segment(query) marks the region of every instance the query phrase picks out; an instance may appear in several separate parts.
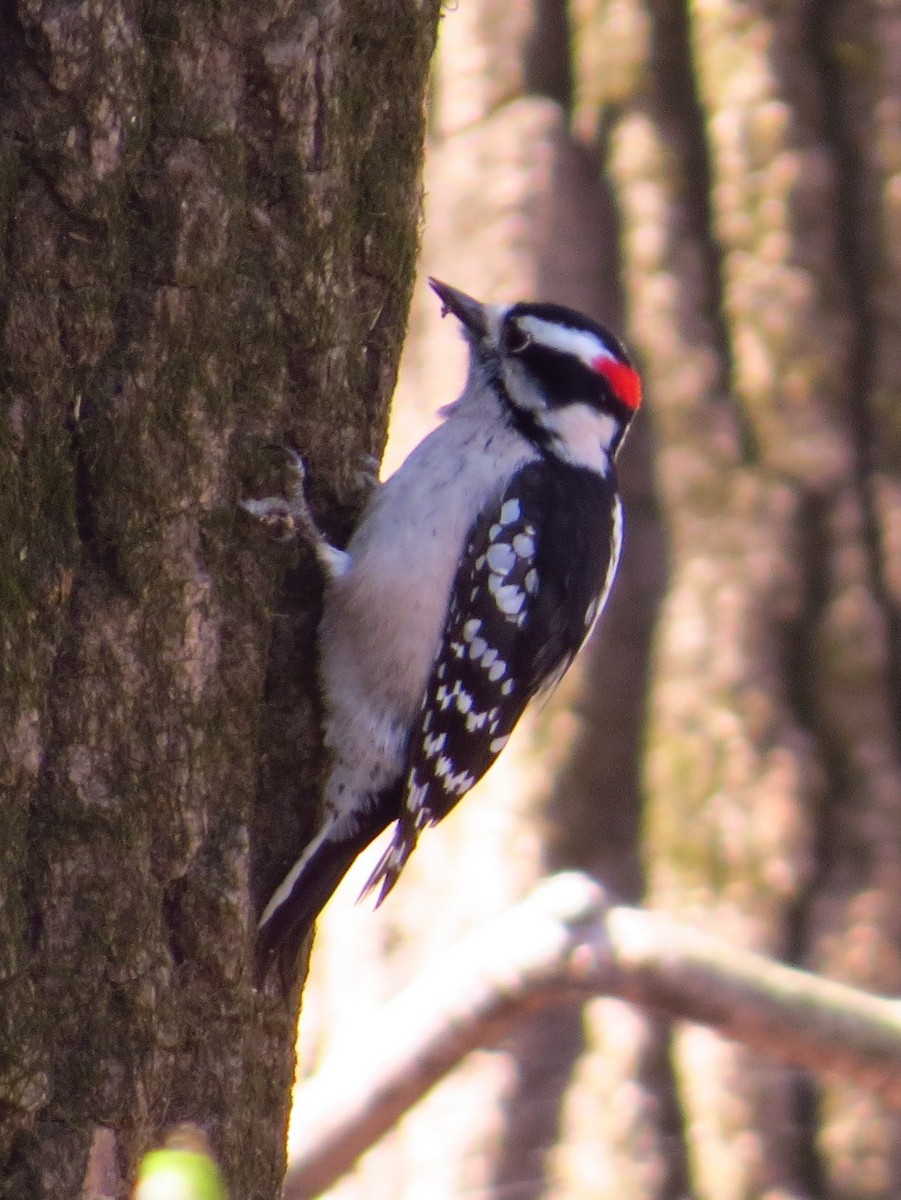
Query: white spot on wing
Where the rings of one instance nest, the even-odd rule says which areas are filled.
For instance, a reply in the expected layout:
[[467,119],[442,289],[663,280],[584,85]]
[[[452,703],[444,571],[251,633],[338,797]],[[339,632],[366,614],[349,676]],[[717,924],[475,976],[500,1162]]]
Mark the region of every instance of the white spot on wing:
[[525,593],[515,584],[505,585],[500,582],[500,577],[493,575],[489,579],[489,590],[493,595],[499,611],[505,615],[515,617],[521,610],[525,602]]
[[521,516],[521,506],[519,500],[514,498],[506,500],[501,508],[500,517],[500,521],[502,525],[509,525],[519,520]]
[[529,559],[534,556],[536,548],[534,538],[531,532],[524,532],[515,535],[512,542],[512,546],[514,551],[519,558]]
[[414,814],[423,808],[427,792],[427,785],[417,783],[415,773],[412,778],[407,800],[407,806]]
[[426,756],[430,758],[441,752],[443,750],[447,740],[447,735],[445,731],[439,734],[428,735],[424,738],[423,747]]
[[470,772],[464,771],[457,773],[453,772],[453,763],[446,755],[441,757],[436,765],[435,770],[437,777],[441,779],[445,790],[449,793],[455,795],[462,795],[473,787],[476,779]]
[[504,575],[508,573],[515,565],[517,555],[511,543],[495,542],[489,548],[486,555],[489,568],[493,572]]

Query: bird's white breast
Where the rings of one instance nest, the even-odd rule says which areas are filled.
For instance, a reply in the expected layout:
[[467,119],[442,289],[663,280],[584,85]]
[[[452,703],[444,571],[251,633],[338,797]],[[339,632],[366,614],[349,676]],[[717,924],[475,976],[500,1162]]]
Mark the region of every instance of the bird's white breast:
[[516,470],[537,453],[525,439],[498,419],[495,399],[482,395],[480,403],[451,407],[446,421],[420,443],[390,480],[375,495],[347,548],[350,558],[346,572],[329,584],[321,629],[321,671],[328,713],[328,739],[339,757],[371,761],[370,771],[380,772],[402,752],[409,723],[416,715],[440,641],[452,582],[465,548],[465,535],[483,507],[498,496]]

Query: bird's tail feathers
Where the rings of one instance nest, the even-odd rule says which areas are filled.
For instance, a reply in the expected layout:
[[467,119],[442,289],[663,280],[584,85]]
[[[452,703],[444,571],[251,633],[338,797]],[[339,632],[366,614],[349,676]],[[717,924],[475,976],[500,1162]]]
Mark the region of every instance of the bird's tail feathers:
[[277,955],[282,955],[292,971],[302,946],[319,914],[359,854],[387,825],[396,813],[386,814],[386,803],[379,803],[367,815],[367,820],[357,823],[349,830],[339,822],[329,825],[313,840],[273,894],[260,919],[257,940],[257,979],[262,982]]
[[395,885],[406,863],[416,846],[418,837],[418,832],[414,822],[405,820],[405,814],[401,814],[391,841],[361,890],[357,903],[364,901],[368,896],[378,889],[374,905],[377,910]]

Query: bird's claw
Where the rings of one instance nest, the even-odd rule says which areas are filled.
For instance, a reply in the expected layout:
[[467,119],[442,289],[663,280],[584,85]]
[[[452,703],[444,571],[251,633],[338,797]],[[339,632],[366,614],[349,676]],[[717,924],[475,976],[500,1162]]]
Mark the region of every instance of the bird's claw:
[[290,541],[296,536],[298,529],[296,514],[291,503],[286,499],[279,497],[268,497],[257,500],[241,500],[238,505],[255,518],[279,541]]
[[288,460],[289,478],[286,497],[274,496],[239,501],[239,506],[259,521],[280,541],[290,541],[300,533],[315,531],[315,525],[305,495],[306,466],[301,455],[290,447],[283,447]]

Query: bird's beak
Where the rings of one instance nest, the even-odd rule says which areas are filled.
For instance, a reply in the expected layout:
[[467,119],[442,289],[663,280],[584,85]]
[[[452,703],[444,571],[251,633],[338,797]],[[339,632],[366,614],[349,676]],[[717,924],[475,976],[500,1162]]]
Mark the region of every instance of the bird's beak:
[[464,293],[430,276],[429,285],[442,301],[442,316],[451,312],[476,339],[483,339],[488,333],[490,328],[486,306]]

